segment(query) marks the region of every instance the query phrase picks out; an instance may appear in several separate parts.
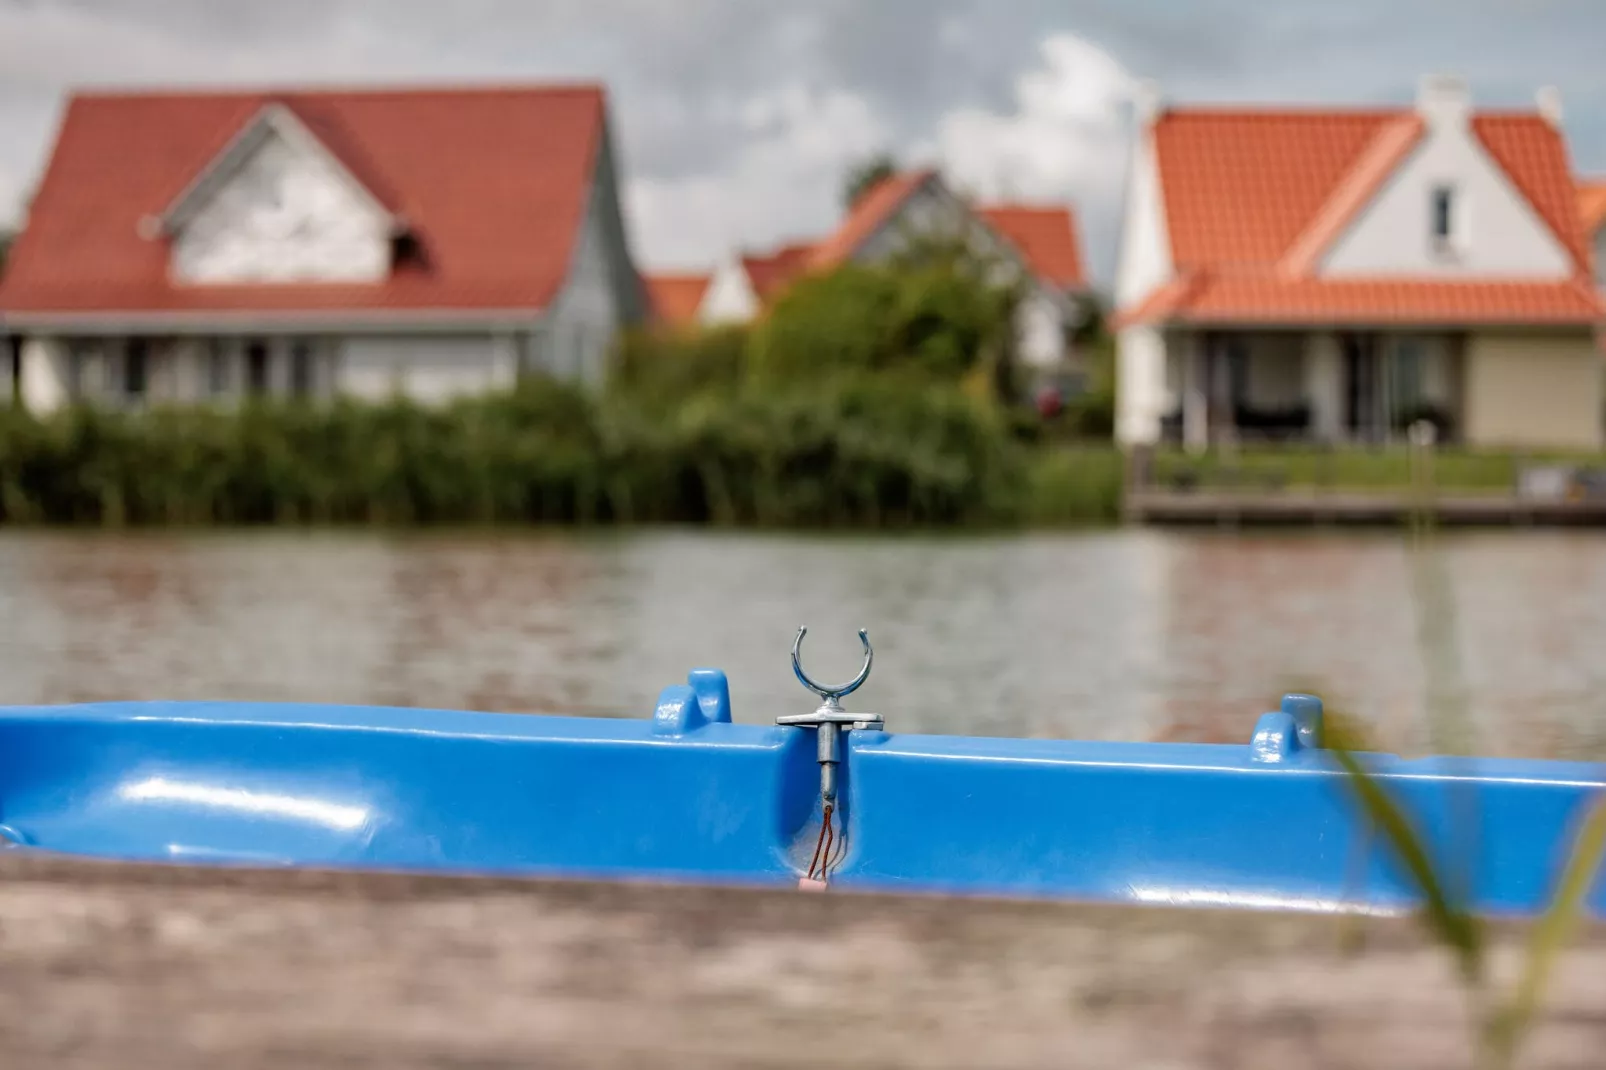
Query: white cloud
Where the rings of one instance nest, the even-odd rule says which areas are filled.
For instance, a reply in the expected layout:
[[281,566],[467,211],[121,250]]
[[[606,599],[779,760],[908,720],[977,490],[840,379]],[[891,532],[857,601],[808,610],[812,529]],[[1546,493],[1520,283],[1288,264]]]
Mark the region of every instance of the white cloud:
[[651,267],[709,265],[735,247],[760,248],[788,238],[818,234],[833,226],[839,214],[838,198],[843,176],[851,165],[886,146],[887,132],[862,98],[841,91],[813,92],[798,84],[746,102],[740,114],[749,138],[730,166],[719,171],[673,179],[636,178],[628,183],[626,198],[637,254]]
[[1137,81],[1106,51],[1072,34],[1047,37],[1040,49],[1041,65],[1021,75],[1015,85],[1015,109],[1004,114],[969,108],[951,112],[940,121],[934,149],[952,183],[987,199],[1016,199],[1074,203],[1079,211],[1086,254],[1100,273],[1109,266],[1105,248],[1113,239],[1127,157],[1128,105]]

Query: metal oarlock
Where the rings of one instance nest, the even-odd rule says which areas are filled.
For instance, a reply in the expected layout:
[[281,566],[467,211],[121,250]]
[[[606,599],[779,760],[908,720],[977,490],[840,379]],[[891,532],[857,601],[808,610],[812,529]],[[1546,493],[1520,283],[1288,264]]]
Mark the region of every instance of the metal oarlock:
[[[776,724],[817,730],[817,760],[820,766],[820,793],[823,817],[820,839],[806,881],[812,881],[818,868],[822,884],[828,867],[832,839],[831,818],[837,800],[837,767],[841,760],[841,732],[857,729],[880,729],[884,724],[883,716],[871,713],[851,713],[843,709],[840,700],[861,686],[869,676],[873,661],[873,651],[866,630],[860,629],[858,633],[864,653],[864,662],[857,676],[848,683],[832,686],[818,684],[809,678],[801,666],[800,651],[808,627],[802,626],[798,631],[792,650],[792,664],[797,680],[822,699],[821,705],[810,714],[778,717]],[[823,844],[826,856],[822,864],[820,853]]]

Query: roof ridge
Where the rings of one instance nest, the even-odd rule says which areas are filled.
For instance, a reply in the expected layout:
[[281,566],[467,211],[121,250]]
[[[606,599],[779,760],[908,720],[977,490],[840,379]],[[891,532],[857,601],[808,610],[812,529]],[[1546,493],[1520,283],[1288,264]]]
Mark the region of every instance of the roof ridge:
[[851,257],[861,244],[901,207],[914,192],[941,175],[935,167],[923,167],[897,172],[888,176],[863,193],[848,211],[838,227],[811,248],[807,257],[811,267],[830,268]]
[[1426,129],[1424,120],[1414,112],[1405,114],[1380,126],[1366,147],[1356,156],[1302,232],[1292,242],[1277,265],[1279,273],[1291,276],[1310,275],[1321,256],[1343,232],[1345,228],[1419,143]]
[[177,83],[136,86],[71,87],[66,95],[69,100],[159,100],[182,99],[238,100],[267,99],[282,100],[299,97],[362,97],[385,98],[424,96],[607,94],[606,82],[587,80],[529,81],[459,81],[396,83],[333,82],[320,84],[283,83],[231,84],[222,83],[189,85]]
[[[1469,125],[1473,136],[1495,166],[1501,171],[1545,227],[1562,246],[1577,273],[1591,275],[1590,247],[1578,216],[1577,189],[1568,157],[1565,138],[1554,124],[1533,112],[1500,115],[1487,113],[1474,114]],[[1520,120],[1539,125],[1545,134],[1555,139],[1561,154],[1562,175],[1570,186],[1565,195],[1568,202],[1560,218],[1542,202],[1544,189],[1530,181],[1534,177],[1524,169],[1512,166],[1506,155],[1511,146],[1499,147],[1490,139],[1490,121],[1508,123]]]

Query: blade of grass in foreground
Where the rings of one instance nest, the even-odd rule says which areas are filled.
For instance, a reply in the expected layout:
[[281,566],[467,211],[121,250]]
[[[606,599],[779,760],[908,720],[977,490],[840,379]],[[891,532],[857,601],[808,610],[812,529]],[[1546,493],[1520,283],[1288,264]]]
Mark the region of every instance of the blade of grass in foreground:
[[1497,1066],[1509,1066],[1542,1001],[1545,986],[1560,951],[1570,939],[1587,908],[1585,903],[1606,855],[1606,794],[1595,801],[1578,833],[1556,889],[1555,898],[1531,930],[1524,970],[1510,1002],[1491,1022],[1486,1038]]
[[1483,940],[1478,920],[1449,894],[1423,839],[1378,778],[1365,769],[1357,757],[1362,733],[1346,719],[1330,717],[1326,733],[1326,744],[1348,776],[1372,825],[1383,833],[1424,898],[1424,917],[1433,933],[1455,953],[1463,979],[1472,987],[1482,982]]

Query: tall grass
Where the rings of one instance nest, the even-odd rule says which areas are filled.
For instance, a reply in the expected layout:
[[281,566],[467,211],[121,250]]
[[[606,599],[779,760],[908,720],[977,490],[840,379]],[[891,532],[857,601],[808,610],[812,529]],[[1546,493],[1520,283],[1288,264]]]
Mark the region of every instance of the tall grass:
[[534,381],[513,392],[430,408],[399,399],[380,404],[252,405],[233,412],[194,407],[125,414],[80,408],[37,419],[17,409],[0,410],[0,522],[99,525],[686,523],[772,527],[873,527],[1012,524],[1034,516],[1064,521],[1113,517],[1119,492],[1114,450],[1058,455],[1046,473],[997,405],[951,385],[878,374],[777,390],[709,389],[661,405],[648,389],[597,396],[551,381]]
[[[1364,814],[1370,837],[1379,832],[1423,900],[1421,917],[1431,935],[1452,955],[1471,1006],[1478,1066],[1501,1070],[1512,1066],[1538,1014],[1556,959],[1587,910],[1587,897],[1606,859],[1606,793],[1595,800],[1579,824],[1549,905],[1531,927],[1521,973],[1509,991],[1499,992],[1488,975],[1488,936],[1471,903],[1478,837],[1470,783],[1448,782],[1452,834],[1443,857],[1434,857],[1416,819],[1380,778],[1371,773],[1361,755],[1372,748],[1357,722],[1342,715],[1329,715],[1322,745],[1331,751],[1348,778]],[[1438,542],[1430,506],[1436,483],[1436,459],[1430,449],[1413,449],[1408,461],[1413,508],[1408,547],[1418,619],[1418,637],[1426,673],[1429,738],[1434,750],[1448,756],[1465,756],[1475,744],[1468,716],[1455,637],[1456,609],[1445,561]]]

